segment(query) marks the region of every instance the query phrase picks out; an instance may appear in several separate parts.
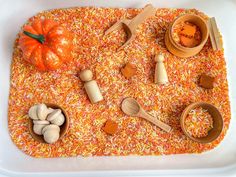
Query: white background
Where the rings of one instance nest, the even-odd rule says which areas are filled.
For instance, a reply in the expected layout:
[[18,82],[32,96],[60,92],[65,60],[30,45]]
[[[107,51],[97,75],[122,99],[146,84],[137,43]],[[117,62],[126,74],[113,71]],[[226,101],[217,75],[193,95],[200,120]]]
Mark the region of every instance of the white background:
[[[236,73],[236,0],[158,0],[154,1],[136,0],[117,0],[107,1],[103,0],[99,1],[59,0],[0,0],[0,107],[0,169],[0,173],[12,176],[27,176],[36,176],[34,174],[47,176],[60,172],[56,175],[67,176],[68,171],[73,176],[83,175],[81,176],[92,176],[96,174],[102,176],[130,175],[132,174],[141,176],[168,175],[200,175],[215,176],[232,175],[236,173],[236,123],[235,119],[236,111],[236,82],[235,84]],[[90,5],[95,6],[126,7],[141,7],[150,2],[156,7],[167,7],[196,8],[205,12],[210,16],[215,16],[221,32],[224,38],[225,55],[227,60],[228,79],[229,83],[232,114],[232,119],[229,131],[223,142],[215,150],[199,155],[181,155],[158,157],[129,157],[83,158],[45,159],[36,159],[28,157],[19,151],[13,144],[9,138],[7,124],[7,108],[9,89],[9,85],[10,67],[13,43],[17,34],[22,26],[28,18],[40,11],[55,8],[82,6],[86,6]]]

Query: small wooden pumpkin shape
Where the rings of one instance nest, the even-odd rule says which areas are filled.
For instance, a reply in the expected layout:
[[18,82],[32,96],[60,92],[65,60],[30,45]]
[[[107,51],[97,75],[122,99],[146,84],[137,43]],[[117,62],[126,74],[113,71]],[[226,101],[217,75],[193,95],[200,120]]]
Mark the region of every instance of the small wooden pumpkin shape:
[[56,23],[55,21],[47,19],[43,20],[37,19],[32,22],[32,25],[27,25],[23,27],[23,32],[20,36],[19,41],[19,46],[23,52],[23,56],[26,61],[32,64],[37,68],[42,71],[53,70],[58,69],[62,63],[70,61],[72,59],[71,52],[73,46],[72,42],[73,38],[70,32],[62,26]]

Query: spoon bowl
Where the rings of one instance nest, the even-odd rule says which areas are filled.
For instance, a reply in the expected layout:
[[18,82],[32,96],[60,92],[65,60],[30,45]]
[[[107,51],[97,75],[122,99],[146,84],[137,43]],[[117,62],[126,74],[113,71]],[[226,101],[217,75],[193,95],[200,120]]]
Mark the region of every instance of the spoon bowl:
[[168,125],[162,122],[155,117],[152,116],[145,111],[137,101],[133,98],[127,98],[122,101],[121,108],[124,113],[130,116],[140,117],[145,119],[159,127],[163,130],[167,132],[169,132],[171,131],[171,127]]
[[131,116],[137,116],[140,111],[140,107],[141,108],[139,104],[135,99],[131,98],[127,98],[123,100],[122,103],[121,108],[124,113]]

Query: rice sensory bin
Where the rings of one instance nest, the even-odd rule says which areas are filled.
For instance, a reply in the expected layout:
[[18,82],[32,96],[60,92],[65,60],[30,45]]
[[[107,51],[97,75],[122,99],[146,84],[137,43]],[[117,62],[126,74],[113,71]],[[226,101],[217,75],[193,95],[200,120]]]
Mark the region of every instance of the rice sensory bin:
[[[209,37],[201,52],[193,56],[186,58],[175,56],[167,50],[165,43],[165,34],[171,23],[178,17],[185,14],[194,14],[207,21],[209,16],[195,9],[169,9],[161,8],[155,9],[155,14],[138,26],[136,32],[136,37],[123,49],[117,50],[126,40],[124,29],[114,31],[108,35],[104,35],[105,31],[122,18],[132,19],[140,13],[142,9],[79,7],[77,8],[57,9],[41,12],[29,19],[23,27],[31,24],[36,20],[42,20],[49,19],[60,25],[57,35],[64,33],[63,40],[53,32],[49,33],[45,44],[52,48],[60,40],[61,47],[66,43],[64,38],[71,42],[70,47],[64,49],[71,55],[68,59],[65,52],[60,52],[62,62],[57,58],[45,47],[40,49],[35,60],[31,60],[33,54],[28,53],[30,62],[26,62],[27,53],[24,51],[32,49],[22,47],[33,43],[20,31],[15,42],[11,70],[11,75],[8,118],[10,136],[17,147],[30,156],[47,158],[52,157],[97,156],[155,155],[160,155],[190,153],[199,153],[213,149],[223,140],[230,123],[230,108],[226,68],[223,50],[213,50]],[[224,125],[221,133],[218,138],[209,143],[202,144],[189,139],[183,132],[180,125],[180,117],[185,107],[194,102],[202,101],[210,103],[217,107],[222,116]],[[29,130],[29,120],[28,111],[34,104],[49,103],[59,105],[66,113],[69,120],[68,130],[63,137],[59,138],[58,131],[51,131],[57,133],[57,141],[51,144],[39,142],[32,137]],[[146,120],[137,117],[124,114],[121,109],[121,102],[127,97],[134,97],[150,115],[171,127],[171,131],[167,132]],[[154,84],[155,64],[154,57],[161,53],[165,59],[160,67],[165,68],[168,79],[165,84]],[[91,96],[88,90],[84,88],[85,82],[80,79],[79,72],[86,69],[92,70],[92,74],[88,73],[89,83],[92,79],[96,93],[101,94],[99,101],[94,104],[90,102]],[[210,88],[199,87],[199,78],[203,73],[214,78],[214,87]],[[45,117],[44,120],[34,120],[34,124],[41,125],[37,130],[45,132],[44,128],[49,122]],[[45,23],[42,33],[55,25]],[[124,75],[121,70],[129,62],[129,67]],[[45,57],[43,64],[38,61]],[[31,29],[31,33],[38,33]],[[188,42],[184,33],[184,40]],[[47,41],[50,36],[52,41]],[[68,30],[63,32],[62,28]],[[37,43],[37,47],[42,47]],[[191,127],[191,122],[187,124]]]

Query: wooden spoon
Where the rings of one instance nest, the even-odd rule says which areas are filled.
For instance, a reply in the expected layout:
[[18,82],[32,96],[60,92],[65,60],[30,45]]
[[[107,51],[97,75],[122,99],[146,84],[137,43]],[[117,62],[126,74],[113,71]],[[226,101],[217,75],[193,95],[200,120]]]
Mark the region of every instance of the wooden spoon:
[[140,105],[135,99],[131,98],[125,98],[122,102],[121,108],[124,113],[131,116],[140,117],[145,119],[154,124],[163,130],[167,132],[169,132],[171,131],[171,127],[168,125],[162,122],[156,118],[148,114]]

